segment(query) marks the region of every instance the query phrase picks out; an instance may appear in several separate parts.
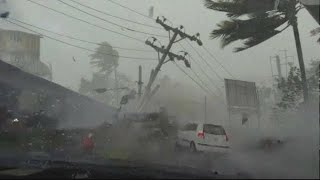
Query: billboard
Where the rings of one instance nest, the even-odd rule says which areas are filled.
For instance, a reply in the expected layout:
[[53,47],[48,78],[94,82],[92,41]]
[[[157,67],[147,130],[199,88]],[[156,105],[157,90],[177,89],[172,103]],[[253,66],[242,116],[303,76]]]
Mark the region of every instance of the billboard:
[[226,95],[227,101],[229,108],[244,108],[257,109],[258,107],[258,102],[257,95],[256,86],[254,82],[251,82],[236,80],[225,79],[225,85]]

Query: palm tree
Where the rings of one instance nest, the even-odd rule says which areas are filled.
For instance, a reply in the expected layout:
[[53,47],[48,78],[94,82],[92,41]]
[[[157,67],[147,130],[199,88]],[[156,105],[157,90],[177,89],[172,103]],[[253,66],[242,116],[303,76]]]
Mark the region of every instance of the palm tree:
[[297,19],[297,14],[303,7],[298,0],[224,0],[220,0],[216,1],[210,0],[205,0],[205,7],[217,11],[226,12],[229,19],[221,22],[218,24],[218,28],[212,31],[210,36],[213,39],[221,37],[221,46],[223,48],[233,42],[240,40],[244,41],[242,47],[236,47],[233,52],[237,52],[245,50],[255,46],[269,39],[282,32],[286,29],[291,26],[293,30],[301,74],[301,78],[303,83],[303,90],[304,100],[308,101],[308,91],[303,57]]
[[98,48],[96,48],[96,52],[95,53],[90,55],[91,59],[91,61],[90,63],[94,66],[98,68],[100,73],[106,73],[106,75],[108,75],[117,68],[119,64],[118,63],[119,55],[117,51],[113,49],[111,45],[110,44],[106,42],[102,42]]
[[[106,42],[102,42],[98,48],[97,48],[95,53],[90,55],[91,59],[91,61],[90,63],[94,66],[98,68],[100,73],[105,73],[106,77],[107,78],[113,70],[115,77],[115,88],[118,89],[118,81],[117,72],[116,70],[119,65],[118,61],[119,59],[119,53],[115,50],[114,50],[110,44]],[[119,101],[119,94],[117,90],[117,104]]]

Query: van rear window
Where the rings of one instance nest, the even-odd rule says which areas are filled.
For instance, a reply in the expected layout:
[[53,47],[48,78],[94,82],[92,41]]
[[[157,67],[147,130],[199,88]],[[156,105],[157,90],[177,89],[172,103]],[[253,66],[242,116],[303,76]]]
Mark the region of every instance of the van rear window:
[[210,124],[205,124],[203,128],[205,134],[206,133],[216,135],[226,135],[224,128],[221,126],[214,125]]

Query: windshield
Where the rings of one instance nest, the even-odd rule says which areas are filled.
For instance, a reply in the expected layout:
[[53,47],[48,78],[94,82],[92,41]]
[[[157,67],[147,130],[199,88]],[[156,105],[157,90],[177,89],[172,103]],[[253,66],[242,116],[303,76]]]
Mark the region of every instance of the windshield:
[[[169,170],[190,177],[188,173],[195,173],[198,178],[205,171],[212,175],[230,175],[234,177],[245,175],[256,178],[319,178],[319,153],[320,149],[319,120],[319,83],[320,49],[319,0],[141,0],[0,0],[0,177],[10,167],[34,167],[40,170],[62,166],[66,162],[82,167],[82,163],[108,166],[117,162],[138,166],[149,173],[158,172],[149,169],[168,167],[160,170],[169,177]],[[191,167],[198,172],[189,171],[184,167]],[[48,161],[55,160],[60,162],[54,165]]]

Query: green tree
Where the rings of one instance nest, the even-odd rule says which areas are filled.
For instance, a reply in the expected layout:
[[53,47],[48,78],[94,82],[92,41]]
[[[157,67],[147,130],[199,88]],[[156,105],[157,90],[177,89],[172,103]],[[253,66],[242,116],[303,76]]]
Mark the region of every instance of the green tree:
[[301,78],[300,71],[297,67],[293,66],[290,69],[287,79],[283,78],[282,79],[278,79],[278,88],[280,91],[282,96],[281,101],[277,104],[279,108],[284,109],[297,109],[300,103],[299,100],[303,99],[302,98],[302,82]]
[[319,93],[319,77],[320,71],[319,73],[320,60],[312,60],[310,64],[310,68],[307,69],[307,77],[309,88],[311,92]]
[[[301,73],[301,77],[303,84],[304,101],[308,101],[308,91],[305,70],[299,32],[297,18],[297,14],[303,7],[298,0],[282,0],[278,1],[274,0],[219,0],[215,1],[211,0],[205,0],[205,6],[206,8],[218,11],[226,12],[229,19],[221,22],[218,24],[218,28],[213,30],[211,33],[211,39],[222,37],[221,42],[222,48],[233,42],[240,40],[243,41],[243,46],[235,48],[235,52],[242,51],[255,46],[269,39],[282,32],[286,29],[291,26],[293,30]],[[275,3],[279,2],[279,4]]]
[[[287,78],[278,79],[278,89],[280,90],[281,94],[281,101],[277,104],[279,108],[284,109],[296,109],[299,105],[302,99],[302,82],[300,74],[300,70],[297,67],[293,66],[290,69],[290,70],[289,74]],[[319,92],[319,69],[320,61],[318,60],[312,60],[309,67],[307,69],[307,77],[310,93],[310,103],[318,104]]]

